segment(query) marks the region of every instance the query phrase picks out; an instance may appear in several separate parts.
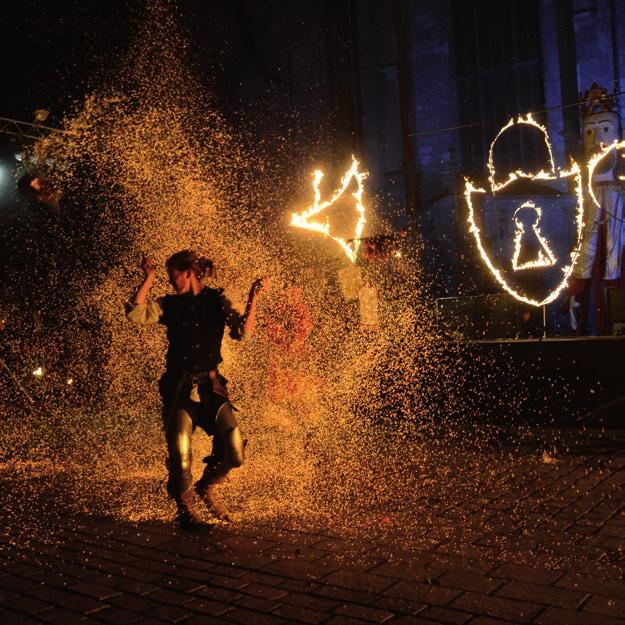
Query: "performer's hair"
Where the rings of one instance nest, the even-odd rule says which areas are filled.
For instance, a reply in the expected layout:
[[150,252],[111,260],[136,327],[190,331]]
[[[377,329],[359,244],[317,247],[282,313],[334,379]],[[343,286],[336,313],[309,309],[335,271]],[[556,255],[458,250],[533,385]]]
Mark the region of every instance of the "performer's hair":
[[214,275],[214,266],[212,261],[205,257],[199,257],[195,251],[191,250],[183,250],[173,254],[167,259],[165,264],[167,269],[181,271],[193,270],[197,277],[201,279],[206,276],[210,277]]

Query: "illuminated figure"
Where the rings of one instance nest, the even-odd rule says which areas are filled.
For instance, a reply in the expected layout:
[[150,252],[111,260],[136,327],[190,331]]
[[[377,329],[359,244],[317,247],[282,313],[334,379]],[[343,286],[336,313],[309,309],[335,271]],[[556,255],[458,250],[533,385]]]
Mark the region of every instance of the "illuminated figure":
[[623,187],[618,181],[615,172],[619,150],[623,146],[618,141],[618,114],[614,110],[614,99],[595,83],[585,95],[585,100],[582,106],[582,142],[584,154],[589,162],[589,193],[585,203],[584,232],[582,246],[569,283],[568,307],[572,329],[582,334],[586,329],[591,288],[593,284],[593,295],[596,331],[601,334],[605,332],[604,313],[604,287],[620,285],[623,277],[622,270],[623,248],[625,244],[625,219]]
[[[187,249],[171,256],[166,263],[169,281],[176,293],[153,301],[146,300],[156,274],[156,265],[147,258],[142,263],[145,278],[128,307],[127,316],[131,321],[144,325],[158,322],[166,326],[169,345],[166,360],[166,370],[159,383],[163,404],[163,422],[168,450],[168,493],[176,501],[180,525],[184,529],[197,529],[204,526],[193,504],[196,493],[218,519],[229,520],[229,515],[217,497],[214,486],[223,482],[231,469],[243,465],[244,442],[228,398],[225,380],[217,370],[221,361],[221,342],[227,325],[232,339],[239,340],[253,331],[258,293],[263,281],[255,281],[250,291],[245,313],[239,314],[220,290],[202,285],[202,278],[212,271],[212,263]],[[198,426],[213,437],[213,453],[205,460],[206,466],[201,478],[193,488],[191,442],[193,430]]]

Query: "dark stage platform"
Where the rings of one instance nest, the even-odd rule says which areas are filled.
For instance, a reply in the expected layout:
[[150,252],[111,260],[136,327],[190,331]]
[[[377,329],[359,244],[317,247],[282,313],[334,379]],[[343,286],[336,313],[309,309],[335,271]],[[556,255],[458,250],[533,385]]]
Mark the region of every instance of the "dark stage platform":
[[625,337],[615,336],[594,337],[551,337],[539,339],[497,339],[464,341],[466,358],[484,366],[467,367],[477,375],[489,374],[488,389],[493,408],[501,410],[501,397],[521,398],[524,416],[561,423],[582,423],[590,425],[603,425],[625,429]]

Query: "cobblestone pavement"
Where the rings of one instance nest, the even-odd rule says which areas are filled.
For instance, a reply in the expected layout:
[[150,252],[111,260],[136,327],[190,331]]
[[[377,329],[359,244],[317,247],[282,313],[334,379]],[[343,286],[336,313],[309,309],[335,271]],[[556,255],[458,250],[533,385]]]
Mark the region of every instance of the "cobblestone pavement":
[[[453,519],[454,506],[462,508],[462,519],[475,518],[474,529],[458,528],[457,537],[440,538],[430,529],[409,548],[392,536],[402,534],[401,522],[396,521],[390,533],[357,539],[321,528],[302,531],[290,526],[216,525],[203,534],[183,534],[164,522],[122,523],[113,519],[70,514],[58,509],[44,522],[54,530],[54,541],[32,536],[20,546],[7,538],[0,552],[0,621],[3,625],[37,623],[71,625],[75,623],[150,624],[166,623],[272,625],[282,623],[349,625],[391,623],[395,625],[489,625],[519,623],[546,625],[625,625],[625,436],[614,434],[579,441],[553,463],[548,456],[541,462],[516,462],[513,469],[501,464],[502,475],[514,472],[514,479],[499,480],[500,486],[441,508],[441,518]],[[4,524],[19,525],[20,519],[4,516]],[[3,490],[11,485],[3,473]]]

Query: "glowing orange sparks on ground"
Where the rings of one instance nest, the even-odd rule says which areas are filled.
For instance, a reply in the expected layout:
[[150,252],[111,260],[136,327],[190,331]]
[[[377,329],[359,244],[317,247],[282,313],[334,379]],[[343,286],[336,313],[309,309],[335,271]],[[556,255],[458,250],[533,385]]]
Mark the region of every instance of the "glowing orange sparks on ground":
[[[366,220],[365,213],[365,208],[362,202],[364,187],[363,183],[368,174],[359,170],[359,163],[352,154],[352,164],[341,180],[340,186],[328,200],[321,201],[320,184],[324,174],[321,170],[315,170],[313,174],[314,204],[300,213],[293,213],[290,225],[320,233],[336,241],[342,248],[352,262],[356,261],[357,253],[360,246],[360,240]],[[322,222],[310,219],[336,203],[345,193],[352,180],[356,180],[357,188],[352,194],[358,215],[353,239],[348,241],[331,233],[329,221]]]

